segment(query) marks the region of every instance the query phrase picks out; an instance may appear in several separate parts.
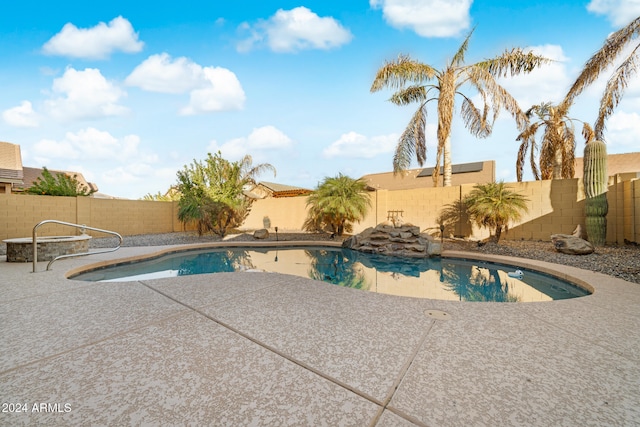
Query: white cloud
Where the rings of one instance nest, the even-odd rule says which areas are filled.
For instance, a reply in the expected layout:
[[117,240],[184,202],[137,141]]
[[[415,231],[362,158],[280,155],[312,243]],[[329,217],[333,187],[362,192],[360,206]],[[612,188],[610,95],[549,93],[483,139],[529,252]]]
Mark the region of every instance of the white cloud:
[[35,157],[41,164],[49,163],[50,159],[55,158],[76,159],[79,157],[79,153],[69,141],[57,141],[49,139],[43,139],[36,143],[32,151],[31,155]]
[[409,28],[422,37],[454,37],[470,27],[470,17],[469,12],[473,0],[370,0],[370,7],[375,8],[381,8],[386,22],[393,27],[398,29]]
[[80,71],[68,67],[63,76],[54,80],[52,90],[54,94],[59,94],[59,97],[45,101],[45,109],[53,118],[66,121],[77,119],[90,119],[111,116],[117,116],[127,113],[128,109],[118,104],[119,99],[127,95],[120,88],[105,79],[100,70],[88,68]]
[[125,81],[127,85],[139,87],[147,91],[175,94],[190,93],[190,104],[179,112],[184,115],[221,111],[242,109],[246,98],[241,85],[235,74],[227,69],[219,67],[204,67],[184,57],[173,59],[166,53],[152,55],[134,69]]
[[280,150],[287,150],[291,149],[294,143],[288,136],[274,126],[270,125],[254,129],[247,137],[235,138],[220,145],[214,140],[210,142],[208,149],[211,153],[219,150],[225,158],[236,160],[247,154],[249,154],[258,159],[268,153],[272,155]]
[[636,113],[637,112],[628,113],[620,111],[615,113],[610,116],[606,123],[605,137],[608,145],[615,146],[625,146],[629,149],[635,149],[638,144],[638,135],[640,135],[640,114]]
[[622,27],[628,24],[640,15],[640,0],[592,0],[587,6],[587,11],[600,15],[605,15],[614,27]]
[[370,138],[355,132],[350,132],[343,135],[323,150],[322,155],[326,158],[332,158],[341,157],[370,159],[380,154],[392,153],[397,144],[399,135],[393,134],[374,137]]
[[557,45],[544,45],[526,48],[526,50],[553,60],[554,62],[540,66],[529,73],[511,77],[499,79],[499,83],[517,100],[521,108],[525,110],[532,106],[545,102],[559,103],[562,100],[572,83],[568,75],[566,64],[568,59],[564,54],[562,47]]
[[11,126],[20,127],[38,127],[39,124],[37,115],[34,111],[31,102],[25,100],[18,106],[3,111],[2,116],[5,122]]
[[246,140],[247,144],[247,148],[258,150],[283,149],[289,148],[292,146],[293,142],[288,136],[278,129],[271,125],[253,129],[253,130]]
[[89,161],[116,161],[120,163],[136,161],[152,163],[158,160],[157,155],[144,153],[139,149],[140,139],[137,135],[128,135],[122,138],[116,138],[108,132],[89,127],[76,132],[67,132],[63,140],[59,141],[44,139],[35,144],[33,154],[40,158],[82,159]]
[[189,105],[181,110],[181,115],[191,115],[201,113],[242,109],[245,101],[245,95],[240,83],[235,74],[227,69],[219,67],[206,67],[203,69],[205,82],[205,87],[194,90],[190,92],[190,101]]
[[187,92],[202,84],[203,70],[201,66],[183,57],[172,60],[170,56],[166,53],[159,54],[152,55],[135,68],[131,74],[124,80],[127,85],[139,87],[144,90],[154,92],[178,94]]
[[127,19],[120,16],[107,23],[101,22],[92,28],[81,29],[70,23],[66,24],[61,31],[44,44],[43,49],[44,54],[90,59],[106,59],[113,51],[120,51],[128,53],[134,53],[142,50],[144,43],[138,40],[138,34],[134,32],[132,25]]
[[247,51],[258,45],[266,44],[273,52],[296,52],[308,49],[321,49],[326,50],[338,47],[349,42],[353,37],[350,31],[342,26],[338,21],[331,17],[320,17],[309,9],[301,6],[290,10],[279,9],[275,14],[267,20],[261,20],[252,26],[247,23],[241,24],[240,29],[251,33],[250,37],[237,44],[238,51]]

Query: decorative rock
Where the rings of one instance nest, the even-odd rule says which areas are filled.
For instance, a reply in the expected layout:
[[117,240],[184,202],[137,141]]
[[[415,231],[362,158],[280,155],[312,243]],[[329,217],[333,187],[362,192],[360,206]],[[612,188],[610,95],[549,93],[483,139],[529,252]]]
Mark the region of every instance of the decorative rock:
[[550,236],[556,250],[560,253],[582,255],[589,254],[594,252],[594,246],[589,242],[574,235],[560,234],[555,234]]
[[428,235],[420,233],[419,227],[408,223],[395,228],[387,222],[380,224],[374,228],[369,228],[359,234],[346,239],[343,243],[343,247],[369,253],[374,253],[392,256],[415,257],[422,257],[440,255],[441,251],[441,247],[440,243],[434,244],[433,239]]
[[440,256],[442,252],[442,246],[441,242],[431,241],[430,240],[427,244],[427,254],[429,257],[436,256]]
[[256,239],[265,239],[269,237],[269,231],[266,229],[258,229],[260,230],[256,230],[253,234],[253,237]]

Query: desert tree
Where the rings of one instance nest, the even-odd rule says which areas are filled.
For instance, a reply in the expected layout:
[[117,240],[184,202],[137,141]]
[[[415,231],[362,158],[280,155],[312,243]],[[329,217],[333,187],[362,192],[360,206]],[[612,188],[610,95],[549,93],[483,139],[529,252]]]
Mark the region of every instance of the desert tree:
[[247,185],[254,184],[256,176],[268,170],[272,171],[275,176],[275,169],[271,164],[266,163],[253,166],[251,156],[245,155],[241,160],[232,162],[223,158],[218,151],[214,156],[210,152],[204,161],[195,161],[177,173],[178,180],[177,189],[181,194],[178,204],[178,217],[181,222],[196,222],[199,235],[210,231],[224,238],[229,229],[241,225],[249,212],[252,200],[244,194],[244,190]]

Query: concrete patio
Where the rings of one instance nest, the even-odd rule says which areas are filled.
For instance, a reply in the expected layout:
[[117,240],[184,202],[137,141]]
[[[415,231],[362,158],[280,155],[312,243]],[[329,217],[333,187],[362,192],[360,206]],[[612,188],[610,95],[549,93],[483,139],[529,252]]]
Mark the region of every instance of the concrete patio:
[[[137,256],[158,251],[159,247],[122,248],[118,252],[58,261],[49,272],[31,273],[31,264],[7,263],[0,257],[0,369],[1,425],[55,425],[378,426],[603,426],[640,425],[640,285],[561,265],[494,257],[499,262],[557,271],[595,288],[595,294],[577,299],[540,303],[474,303],[406,298],[344,288],[299,277],[270,273],[225,273],[121,283],[93,283],[69,280],[65,276],[70,270],[101,261]],[[472,258],[472,254],[449,253],[445,256]]]

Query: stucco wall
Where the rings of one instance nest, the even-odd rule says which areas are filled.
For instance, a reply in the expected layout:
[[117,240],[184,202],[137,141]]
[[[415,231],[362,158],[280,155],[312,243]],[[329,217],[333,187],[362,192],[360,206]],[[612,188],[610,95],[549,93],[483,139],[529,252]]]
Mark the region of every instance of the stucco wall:
[[[0,239],[30,236],[34,225],[43,220],[54,219],[115,231],[123,235],[129,235],[181,231],[186,228],[177,220],[177,203],[135,200],[112,200],[81,197],[58,197],[0,193]],[[584,193],[581,179],[569,179],[514,183],[508,184],[529,198],[529,211],[518,224],[513,224],[504,238],[548,241],[553,233],[571,233],[577,224],[584,226]],[[445,188],[429,188],[409,190],[380,190],[371,192],[371,208],[365,219],[353,228],[356,233],[386,220],[390,211],[399,211],[403,220],[417,225],[422,229],[438,234],[438,217],[446,206],[457,203],[473,189],[472,184]],[[640,242],[640,179],[622,181],[619,176],[611,178],[608,195],[609,205],[607,239],[609,243]],[[281,231],[300,230],[306,217],[306,197],[257,199],[242,229],[249,230],[278,227]],[[456,235],[482,238],[488,235],[488,231],[475,229],[465,218],[460,218],[455,227],[447,232]],[[39,229],[39,235],[78,235],[75,229],[48,224]]]

